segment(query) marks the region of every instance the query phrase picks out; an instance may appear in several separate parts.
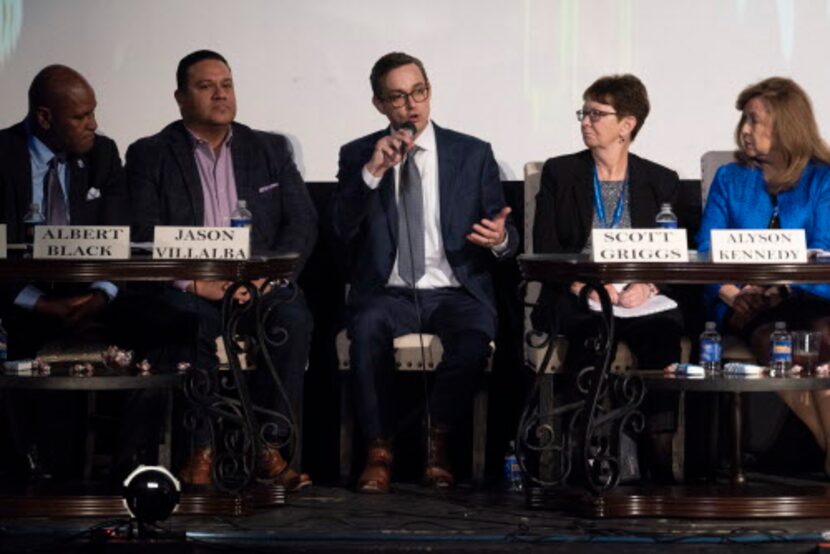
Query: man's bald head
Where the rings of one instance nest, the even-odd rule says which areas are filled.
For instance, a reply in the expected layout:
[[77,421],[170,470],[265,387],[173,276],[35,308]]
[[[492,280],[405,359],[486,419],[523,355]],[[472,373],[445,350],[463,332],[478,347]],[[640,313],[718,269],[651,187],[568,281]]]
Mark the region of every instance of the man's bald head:
[[34,78],[29,89],[29,121],[34,134],[56,153],[61,153],[78,155],[87,153],[93,146],[97,125],[94,114],[96,103],[94,90],[82,75],[73,69],[62,65],[50,65],[41,70]]

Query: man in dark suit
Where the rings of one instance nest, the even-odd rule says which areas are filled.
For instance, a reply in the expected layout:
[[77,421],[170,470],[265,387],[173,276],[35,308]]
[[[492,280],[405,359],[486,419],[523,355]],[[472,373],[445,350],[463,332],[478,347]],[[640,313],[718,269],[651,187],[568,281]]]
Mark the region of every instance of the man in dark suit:
[[[36,75],[28,89],[29,109],[25,120],[0,132],[0,221],[6,224],[9,243],[21,243],[27,240],[24,218],[35,203],[46,217],[46,223],[58,225],[125,225],[129,223],[124,173],[117,147],[113,141],[97,133],[95,93],[87,80],[72,68],[51,64]],[[114,283],[70,284],[57,282],[3,287],[2,316],[9,333],[8,350],[10,359],[33,358],[42,346],[57,340],[71,344],[114,343],[142,350],[141,355],[147,355],[155,338],[143,332],[142,313],[135,306],[147,307],[146,301],[119,290]],[[18,454],[26,457],[27,469],[40,476],[49,473],[57,476],[76,477],[80,469],[74,425],[80,407],[73,404],[76,399],[63,392],[38,392],[24,398],[17,394],[11,425]],[[132,469],[138,452],[159,443],[153,433],[159,429],[152,417],[158,398],[148,398],[141,402],[131,395],[124,404],[129,406],[119,434],[116,469]],[[160,325],[155,330],[169,342],[174,340]]]
[[394,399],[389,398],[389,379],[394,368],[393,337],[420,331],[437,334],[445,349],[428,402],[428,454],[424,482],[440,488],[452,486],[454,479],[446,457],[447,438],[469,409],[475,384],[485,366],[496,327],[496,309],[489,269],[493,261],[514,255],[518,247],[518,236],[504,201],[498,169],[489,144],[472,137],[439,127],[430,121],[430,85],[421,61],[404,53],[390,53],[377,60],[371,74],[374,107],[389,120],[390,127],[349,143],[341,148],[334,214],[335,231],[349,244],[352,260],[348,331],[351,341],[350,358],[355,371],[359,420],[368,443],[367,464],[358,481],[358,491],[372,493],[388,492],[391,473]]
[[[128,224],[126,191],[122,166],[117,147],[112,140],[96,133],[97,125],[95,117],[96,100],[93,89],[81,75],[69,67],[54,64],[41,70],[31,84],[29,91],[29,113],[24,121],[0,132],[0,216],[7,227],[8,243],[25,242],[25,216],[34,203],[42,207],[48,224],[99,225]],[[102,313],[117,292],[114,284],[99,282],[88,286],[52,286],[48,289],[34,285],[6,290],[4,308],[9,334],[9,354],[11,358],[32,357],[40,345],[71,330],[78,330],[94,316]]]
[[[230,226],[230,216],[240,200],[245,200],[253,215],[251,234],[252,251],[300,252],[301,259],[292,280],[298,275],[313,246],[316,236],[316,214],[307,190],[293,160],[290,145],[284,136],[251,129],[235,122],[236,104],[232,74],[226,60],[216,52],[199,50],[179,61],[175,96],[182,117],[157,134],[137,141],[127,151],[126,171],[133,216],[132,228],[135,241],[150,241],[154,225],[195,226]],[[274,384],[264,369],[255,372],[251,386],[254,402],[266,408],[300,415],[303,375],[307,363],[312,321],[301,292],[294,301],[287,302],[295,289],[275,283],[266,285],[263,301],[270,305],[281,303],[266,322],[266,331],[280,346],[266,345],[280,367],[282,382],[293,406],[280,406]],[[196,362],[203,368],[217,366],[215,340],[221,333],[221,300],[230,282],[194,280],[178,282],[164,291],[163,298],[178,309],[199,316],[200,330]],[[294,490],[311,484],[308,476],[289,469],[278,448],[267,445],[259,462],[260,473]],[[180,474],[187,483],[206,484],[211,482],[212,453],[204,433],[196,433],[197,448]],[[288,331],[288,340],[284,342],[283,329]]]

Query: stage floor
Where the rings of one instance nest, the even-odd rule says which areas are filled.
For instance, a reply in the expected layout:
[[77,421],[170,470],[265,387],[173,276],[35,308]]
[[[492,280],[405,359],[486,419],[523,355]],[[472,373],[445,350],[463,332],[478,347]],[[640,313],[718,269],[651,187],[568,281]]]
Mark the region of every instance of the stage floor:
[[672,520],[651,518],[603,520],[579,518],[557,512],[527,509],[523,495],[499,490],[475,491],[461,486],[448,493],[433,492],[416,485],[395,485],[393,493],[385,496],[360,495],[343,488],[318,486],[288,497],[286,506],[258,511],[245,517],[172,516],[163,526],[184,534],[184,542],[166,541],[136,543],[117,540],[92,544],[93,529],[113,528],[113,522],[99,519],[5,519],[0,522],[0,553],[11,552],[248,552],[376,552],[381,551],[436,552],[527,551],[543,548],[551,551],[616,553],[645,552],[669,549],[692,552],[752,551],[757,552],[815,552],[824,530],[830,528],[830,519],[742,520]]

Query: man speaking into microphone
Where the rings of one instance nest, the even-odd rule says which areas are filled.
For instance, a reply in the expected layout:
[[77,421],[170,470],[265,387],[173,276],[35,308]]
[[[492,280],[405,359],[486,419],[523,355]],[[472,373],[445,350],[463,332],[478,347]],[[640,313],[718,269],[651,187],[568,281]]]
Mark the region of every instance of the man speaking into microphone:
[[473,392],[485,366],[496,327],[496,307],[489,269],[493,262],[514,256],[518,247],[518,234],[509,217],[510,209],[505,205],[499,173],[490,145],[476,138],[439,127],[430,121],[431,86],[421,60],[395,51],[378,59],[370,74],[374,107],[389,120],[389,127],[344,145],[340,152],[337,192],[333,208],[335,231],[348,245],[351,264],[347,330],[351,341],[350,359],[355,375],[358,422],[368,445],[366,465],[358,480],[358,491],[370,493],[388,493],[393,460],[391,441],[395,433],[394,409],[396,401],[391,395],[394,366],[393,338],[420,331],[439,336],[445,350],[427,401],[428,453],[423,482],[442,489],[455,483],[446,455],[448,437],[470,411]]

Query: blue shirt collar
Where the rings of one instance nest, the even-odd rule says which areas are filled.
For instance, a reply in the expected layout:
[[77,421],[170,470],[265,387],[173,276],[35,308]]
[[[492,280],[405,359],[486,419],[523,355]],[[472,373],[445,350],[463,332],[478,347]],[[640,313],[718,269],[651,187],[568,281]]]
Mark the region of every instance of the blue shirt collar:
[[[46,166],[56,154],[38,138],[32,133],[28,122],[27,121],[26,126],[28,138],[28,148],[33,161],[39,166]],[[65,160],[61,159],[59,163],[65,163]]]

